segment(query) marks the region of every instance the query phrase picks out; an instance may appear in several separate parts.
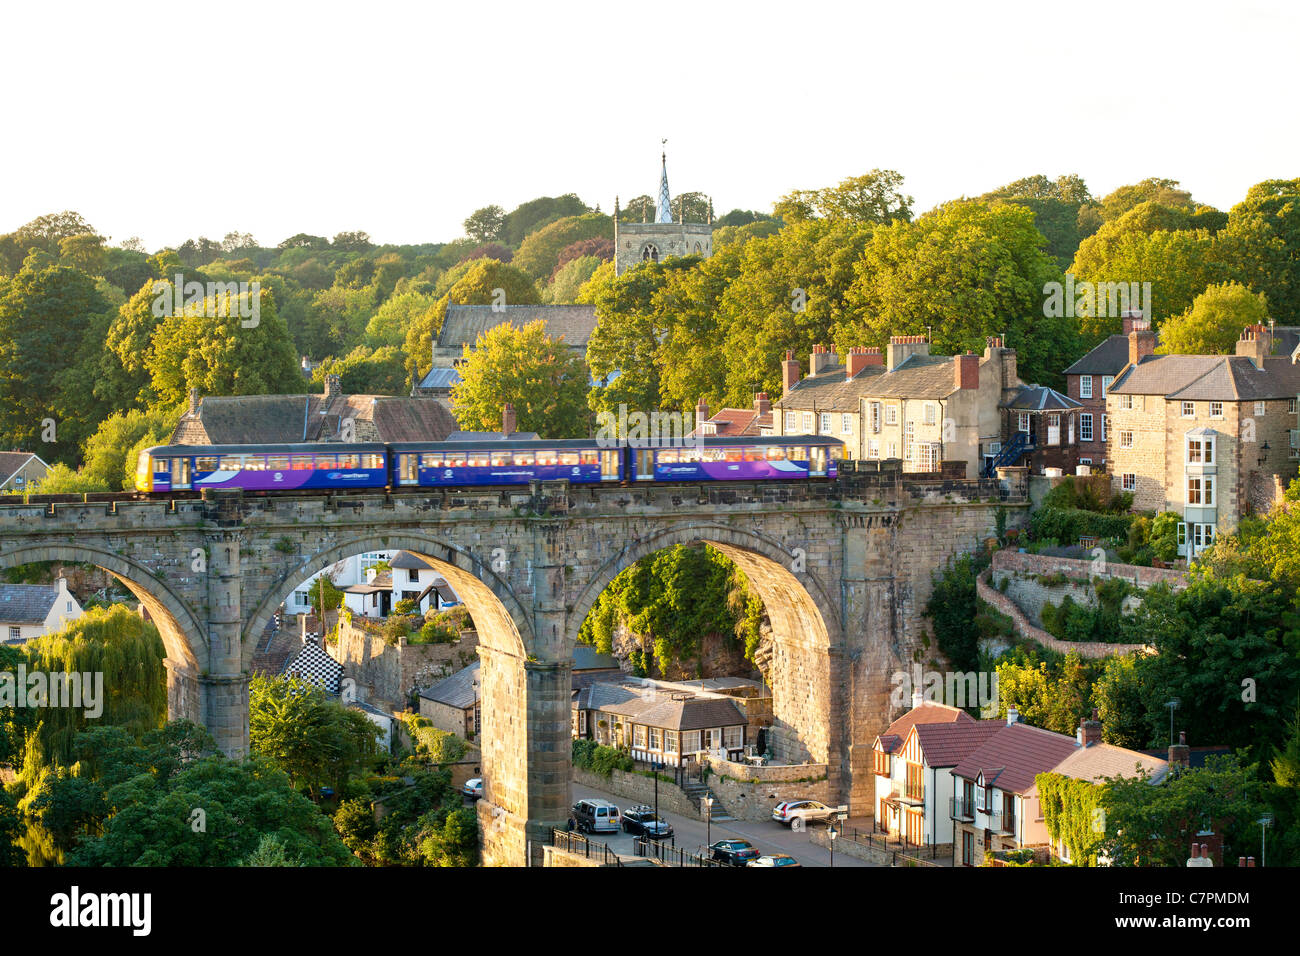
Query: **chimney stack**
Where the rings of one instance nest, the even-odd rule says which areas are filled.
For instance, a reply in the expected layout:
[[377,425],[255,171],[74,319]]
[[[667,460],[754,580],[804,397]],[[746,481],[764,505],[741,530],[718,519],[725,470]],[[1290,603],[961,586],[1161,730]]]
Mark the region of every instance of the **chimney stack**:
[[1093,709],[1090,718],[1080,724],[1081,745],[1085,748],[1102,743],[1102,726],[1098,718],[1098,711]]
[[920,688],[913,689],[911,701],[913,710],[914,709],[921,707],[923,703],[923,695]]
[[[1127,336],[1135,330],[1135,323],[1146,322],[1140,310],[1129,309],[1122,313],[1122,334]],[[1149,321],[1146,326],[1149,327]]]
[[838,363],[838,356],[824,345],[816,345],[813,349],[810,362],[810,375],[820,374],[825,368]]
[[710,416],[709,407],[705,399],[702,395],[697,403],[696,414],[696,420],[697,424],[708,420]]
[[1019,714],[1017,709],[1013,707],[1009,707],[1007,711],[1007,725],[1010,726],[1019,722]]
[[972,390],[979,388],[979,357],[972,352],[968,352],[954,357],[954,388]]
[[850,347],[846,359],[846,379],[853,379],[868,367],[883,367],[884,359],[880,352],[879,348],[855,347]]
[[1129,364],[1137,365],[1143,358],[1154,355],[1156,338],[1155,334],[1150,327],[1150,320],[1138,317],[1128,320],[1132,330],[1128,333],[1129,349]]
[[887,349],[887,359],[886,363],[887,371],[892,372],[912,355],[928,356],[930,344],[926,335],[903,335],[901,336],[892,336]]
[[199,390],[196,386],[189,389],[189,414],[193,416],[197,415],[199,411]]
[[1186,743],[1186,735],[1185,731],[1179,731],[1179,743],[1175,745],[1170,745],[1168,753],[1168,762],[1171,768],[1177,766],[1185,769],[1190,767],[1190,749]]
[[755,398],[755,411],[760,418],[771,413],[771,403],[766,391],[760,391]]
[[341,379],[339,375],[335,374],[326,374],[324,378],[324,395],[326,399],[342,394],[341,383]]
[[788,394],[793,387],[800,381],[800,364],[794,358],[794,353],[787,350],[785,359],[782,363],[783,391],[783,395]]
[[517,431],[516,422],[516,414],[513,404],[508,403],[503,407],[502,420],[502,430],[505,435],[509,436]]
[[1272,349],[1271,332],[1267,327],[1260,324],[1244,327],[1239,339],[1236,344],[1235,352],[1237,356],[1249,357],[1257,369],[1263,369],[1263,359],[1269,355]]

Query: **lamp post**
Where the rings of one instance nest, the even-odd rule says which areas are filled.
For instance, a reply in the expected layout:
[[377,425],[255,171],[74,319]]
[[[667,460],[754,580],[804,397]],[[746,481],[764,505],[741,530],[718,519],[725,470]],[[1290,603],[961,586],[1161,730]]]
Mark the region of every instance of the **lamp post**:
[[1170,746],[1173,746],[1175,742],[1174,735],[1174,712],[1180,705],[1180,698],[1174,698],[1165,703],[1170,711]]
[[706,810],[706,845],[711,846],[711,810],[713,798],[707,794],[704,798]]
[[1261,826],[1261,857],[1260,864],[1262,868],[1265,865],[1266,831],[1273,821],[1273,814],[1266,813],[1257,821]]
[[[654,794],[655,804],[654,808],[655,820],[655,824],[657,828],[661,825],[660,823],[658,797],[658,779],[659,771],[663,769],[666,765],[660,761],[652,761],[652,768],[654,779]],[[659,839],[656,839],[656,843],[661,845]]]
[[828,825],[829,837],[830,861],[830,867],[833,868],[834,864],[834,852],[835,842],[838,836],[838,832],[835,827],[835,821],[833,817]]

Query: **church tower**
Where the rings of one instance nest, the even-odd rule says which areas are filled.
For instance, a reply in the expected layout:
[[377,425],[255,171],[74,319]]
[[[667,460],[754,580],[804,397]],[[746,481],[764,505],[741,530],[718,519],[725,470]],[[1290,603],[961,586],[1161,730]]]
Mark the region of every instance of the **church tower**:
[[615,199],[614,219],[615,223],[615,267],[617,276],[645,261],[661,261],[671,256],[698,255],[708,257],[712,250],[712,205],[710,201],[708,223],[689,223],[674,221],[666,167],[666,151],[661,156],[661,174],[655,207],[655,222],[619,223],[619,200]]

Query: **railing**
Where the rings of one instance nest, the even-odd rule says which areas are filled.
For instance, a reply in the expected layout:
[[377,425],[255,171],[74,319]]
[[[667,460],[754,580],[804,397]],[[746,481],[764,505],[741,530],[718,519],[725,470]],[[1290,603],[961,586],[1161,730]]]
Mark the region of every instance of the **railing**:
[[580,854],[586,858],[595,858],[600,860],[603,865],[622,866],[624,865],[619,855],[605,844],[591,840],[579,833],[552,827],[551,846],[576,854]]
[[964,798],[954,797],[950,799],[950,819],[955,820],[974,820],[974,801]]
[[[841,827],[840,836],[861,845],[890,854],[893,861],[890,865],[935,865],[907,852],[909,849],[924,854],[928,849],[931,859],[937,858],[937,846],[912,844],[907,839],[905,833],[896,839],[892,839],[887,831],[881,830],[877,822],[873,830],[866,830],[851,826]],[[898,863],[899,860],[912,862]]]
[[667,842],[660,840],[654,840],[642,835],[634,841],[636,855],[653,859],[664,865],[683,867],[716,867],[722,865],[705,855],[690,852],[676,846],[674,842]]

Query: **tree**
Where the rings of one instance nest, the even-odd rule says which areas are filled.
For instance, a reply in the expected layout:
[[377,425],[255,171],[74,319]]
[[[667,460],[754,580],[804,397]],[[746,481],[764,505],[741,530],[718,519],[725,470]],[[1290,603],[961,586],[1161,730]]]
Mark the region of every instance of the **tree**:
[[15,237],[28,246],[37,245],[52,253],[58,250],[60,241],[74,236],[98,234],[96,230],[79,214],[69,209],[61,212],[40,216],[22,226],[14,233]]
[[409,389],[405,363],[405,356],[399,348],[390,345],[375,349],[363,346],[359,346],[342,359],[327,359],[313,371],[312,382],[323,384],[326,375],[339,375],[341,387],[344,393],[402,395]]
[[1267,325],[1269,313],[1267,299],[1263,293],[1253,293],[1240,283],[1227,282],[1217,285],[1212,285],[1196,297],[1189,309],[1180,315],[1169,318],[1161,327],[1160,345],[1157,351],[1163,354],[1232,354],[1243,328],[1254,325]]
[[610,238],[613,231],[611,217],[598,213],[589,213],[579,216],[569,217],[555,221],[531,233],[521,244],[511,262],[537,279],[548,277],[555,271],[561,251],[575,242],[590,239]]
[[344,252],[366,252],[373,248],[369,234],[363,231],[347,231],[336,234],[331,245],[336,250]]
[[303,865],[290,855],[286,847],[275,834],[267,833],[262,835],[261,839],[256,848],[240,865],[247,867],[294,867]]
[[59,241],[60,258],[69,265],[89,275],[97,275],[102,273],[106,260],[106,251],[103,245],[103,237],[90,233],[67,237]]
[[75,470],[60,462],[52,465],[45,475],[28,490],[32,493],[45,495],[66,494],[100,493],[117,490],[121,490],[99,476],[83,470]]
[[606,237],[599,237],[590,239],[578,240],[563,248],[558,255],[556,267],[552,274],[552,280],[568,262],[579,258],[588,257],[594,257],[601,261],[608,261],[614,258],[615,250],[612,238]]
[[458,421],[464,430],[497,430],[500,426],[502,405],[514,404],[519,431],[534,431],[547,438],[582,437],[588,434],[586,409],[587,371],[580,357],[561,339],[547,336],[545,322],[538,320],[519,328],[504,322],[482,334],[460,368],[461,380],[452,387],[453,407]]
[[477,210],[468,217],[463,224],[467,235],[481,243],[494,242],[503,238],[506,221],[506,215],[504,209],[497,205],[490,205]]
[[710,199],[701,192],[684,192],[670,198],[670,207],[674,222],[708,223],[710,214]]
[[26,856],[19,846],[18,841],[24,830],[22,818],[17,809],[15,801],[5,788],[0,787],[0,868],[22,867],[26,862]]
[[529,234],[554,221],[566,217],[581,215],[591,210],[574,194],[570,193],[557,197],[541,197],[522,204],[506,215],[501,236],[506,245],[517,249]]
[[156,406],[146,410],[135,409],[115,413],[100,423],[95,433],[88,437],[84,446],[84,463],[81,474],[86,481],[103,486],[103,490],[128,490],[134,487],[136,460],[130,452],[139,448],[168,443],[186,406],[179,405],[175,407]]
[[1157,202],[1167,206],[1181,206],[1189,209],[1193,208],[1190,192],[1179,188],[1179,182],[1175,180],[1152,177],[1135,184],[1119,187],[1101,200],[1101,212],[1103,220],[1107,222],[1113,221],[1141,203],[1148,202]]
[[1270,305],[1282,316],[1300,315],[1300,178],[1290,180],[1268,180],[1252,186],[1245,199],[1229,212],[1227,225],[1216,237],[1217,255],[1222,264],[1223,274],[1246,284],[1254,291],[1266,294]]
[[577,301],[581,289],[592,277],[603,261],[594,255],[590,255],[571,260],[558,268],[550,283],[542,291],[543,302],[555,304],[568,304]]
[[788,223],[817,217],[883,224],[911,219],[913,198],[902,192],[903,176],[896,171],[876,169],[865,175],[847,178],[836,186],[817,190],[797,190],[781,198],[774,206],[774,215]]
[[934,575],[933,591],[924,611],[930,619],[938,646],[954,669],[961,671],[975,670],[978,665],[980,634],[974,622],[980,607],[976,592],[976,578],[985,563],[975,556],[967,554],[956,558],[943,573]]

